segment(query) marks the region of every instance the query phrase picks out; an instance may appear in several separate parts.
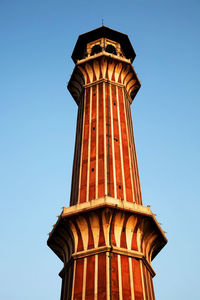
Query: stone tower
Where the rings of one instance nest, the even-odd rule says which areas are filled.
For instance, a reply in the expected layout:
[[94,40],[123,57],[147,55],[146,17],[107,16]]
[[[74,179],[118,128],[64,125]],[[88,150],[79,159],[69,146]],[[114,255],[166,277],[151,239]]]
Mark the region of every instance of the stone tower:
[[165,235],[150,208],[143,206],[137,162],[130,106],[140,87],[140,83],[133,68],[132,63],[135,57],[135,53],[127,35],[103,26],[79,36],[72,55],[75,67],[69,83],[68,88],[78,107],[77,127],[71,190],[70,207],[64,208],[48,239],[48,245],[65,264],[60,274],[62,282],[61,300],[76,299],[98,299],[151,300],[155,299],[152,279],[155,273],[151,265],[152,260],[167,242]]

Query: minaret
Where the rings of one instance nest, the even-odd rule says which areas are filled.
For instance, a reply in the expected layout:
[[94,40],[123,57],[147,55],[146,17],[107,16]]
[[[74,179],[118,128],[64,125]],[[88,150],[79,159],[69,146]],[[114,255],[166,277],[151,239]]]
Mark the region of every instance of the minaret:
[[78,111],[75,148],[71,190],[70,207],[64,208],[48,239],[48,245],[64,263],[64,267],[60,273],[62,280],[61,300],[76,299],[98,299],[151,300],[155,299],[152,278],[156,275],[150,263],[167,242],[165,235],[150,208],[143,206],[137,162],[130,106],[140,87],[140,83],[133,68],[132,63],[135,57],[135,53],[127,35],[103,26],[90,32],[80,35],[73,51],[72,58],[75,63],[75,67],[68,85],[68,89],[78,106]]

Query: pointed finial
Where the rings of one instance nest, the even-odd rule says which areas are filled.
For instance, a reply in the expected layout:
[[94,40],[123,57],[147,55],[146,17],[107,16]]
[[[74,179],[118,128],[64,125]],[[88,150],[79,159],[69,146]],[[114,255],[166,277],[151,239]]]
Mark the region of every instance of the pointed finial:
[[102,19],[102,26],[104,26],[104,19]]

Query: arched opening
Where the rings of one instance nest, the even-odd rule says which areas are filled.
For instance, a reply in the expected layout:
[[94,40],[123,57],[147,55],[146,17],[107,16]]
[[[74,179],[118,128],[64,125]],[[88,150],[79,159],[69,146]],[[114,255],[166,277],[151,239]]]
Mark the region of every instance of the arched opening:
[[91,54],[92,55],[102,52],[102,49],[100,45],[96,45],[94,46],[93,46]]
[[106,50],[106,52],[111,53],[117,55],[116,48],[112,45],[107,45]]

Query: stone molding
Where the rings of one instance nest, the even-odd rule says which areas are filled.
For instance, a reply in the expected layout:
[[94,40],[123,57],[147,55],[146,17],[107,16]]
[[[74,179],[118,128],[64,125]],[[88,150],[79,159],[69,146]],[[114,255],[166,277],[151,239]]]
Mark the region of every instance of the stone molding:
[[118,57],[114,55],[103,52],[90,57],[89,57],[79,61],[76,65],[68,84],[68,88],[72,96],[79,106],[81,96],[84,88],[91,84],[95,82],[98,83],[102,79],[106,79],[115,85],[119,84],[119,85],[124,87],[130,97],[130,104],[133,100],[141,85],[140,82],[130,61],[122,57]]

